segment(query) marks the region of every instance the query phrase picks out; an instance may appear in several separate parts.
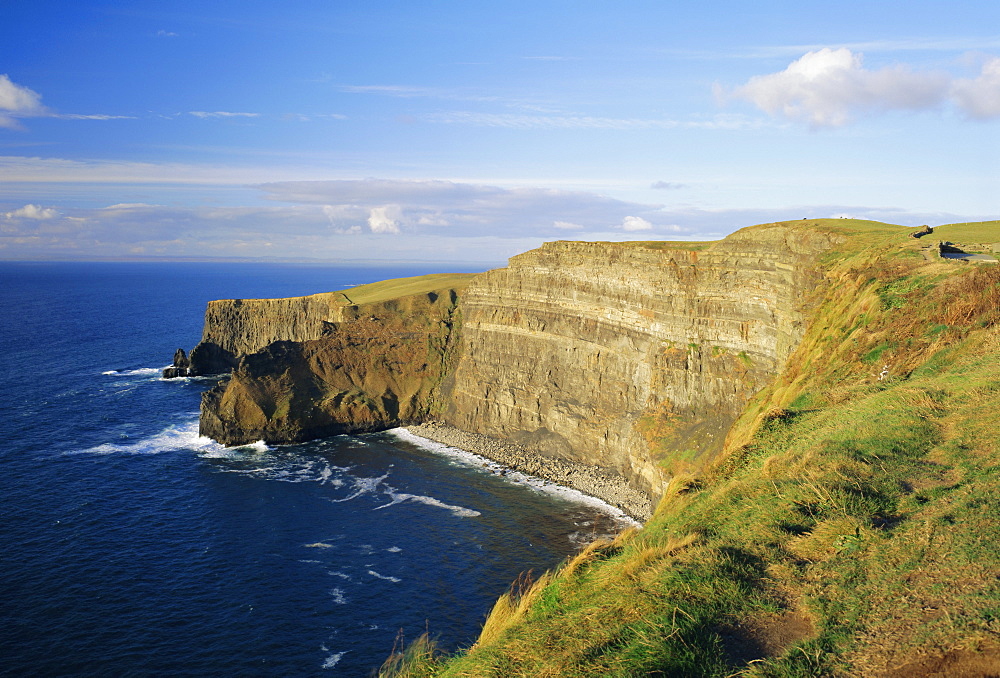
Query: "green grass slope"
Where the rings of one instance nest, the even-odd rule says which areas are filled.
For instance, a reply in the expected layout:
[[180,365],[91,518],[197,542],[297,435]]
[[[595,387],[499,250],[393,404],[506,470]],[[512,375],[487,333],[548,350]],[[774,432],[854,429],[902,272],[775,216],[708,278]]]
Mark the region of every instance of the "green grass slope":
[[318,293],[307,297],[323,297],[336,294],[343,305],[360,305],[381,302],[412,295],[439,291],[445,289],[463,290],[477,273],[443,273],[385,280],[357,286],[339,291]]
[[342,291],[354,305],[359,305],[380,302],[411,295],[431,292],[449,288],[464,289],[476,274],[468,273],[457,273],[451,274],[445,273],[395,279],[362,285]]
[[[826,257],[826,283],[812,301],[812,323],[784,373],[754,399],[731,433],[726,455],[710,470],[673,480],[653,519],[642,529],[590,547],[538,581],[519,581],[498,601],[474,647],[448,657],[440,656],[426,637],[388,659],[381,676],[771,676],[983,676],[1000,674],[1000,313],[1000,266],[951,263],[924,256],[925,243],[908,237],[909,228],[873,223],[824,220],[803,227],[838,229],[847,237],[839,250]],[[949,225],[948,240],[1000,241],[996,224]]]

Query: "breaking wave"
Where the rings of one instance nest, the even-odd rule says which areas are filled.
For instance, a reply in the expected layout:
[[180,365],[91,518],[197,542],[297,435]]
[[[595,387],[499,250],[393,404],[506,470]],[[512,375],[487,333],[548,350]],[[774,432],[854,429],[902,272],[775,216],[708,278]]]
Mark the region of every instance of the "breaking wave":
[[79,454],[155,454],[185,450],[194,450],[208,453],[225,448],[209,438],[199,435],[197,415],[194,419],[181,424],[168,426],[156,434],[135,439],[124,437],[122,442],[106,443],[85,449],[71,452]]
[[105,371],[101,373],[102,375],[115,376],[161,376],[165,367],[153,368],[122,369]]

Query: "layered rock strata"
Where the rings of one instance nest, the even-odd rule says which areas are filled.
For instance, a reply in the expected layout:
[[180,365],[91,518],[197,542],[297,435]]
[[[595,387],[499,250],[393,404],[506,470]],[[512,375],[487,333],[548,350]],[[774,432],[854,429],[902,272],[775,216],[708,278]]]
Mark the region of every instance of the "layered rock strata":
[[804,332],[803,302],[819,279],[816,258],[833,244],[835,236],[803,226],[785,224],[747,228],[702,250],[669,249],[669,243],[609,243],[555,242],[511,259],[508,267],[480,274],[466,288],[407,296],[366,306],[352,305],[342,292],[291,299],[209,305],[203,342],[191,354],[192,370],[236,364],[231,379],[204,395],[201,432],[229,445],[261,439],[282,442],[438,420],[454,428],[510,443],[537,456],[539,465],[570,464],[623,479],[654,502],[670,473],[703,465],[721,450],[726,434],[750,397],[781,369]]
[[831,245],[831,236],[814,231],[775,226],[745,229],[701,252],[663,249],[656,244],[557,242],[512,258],[508,267],[479,275],[468,288],[462,300],[463,321],[461,358],[449,382],[445,421],[458,428],[506,439],[546,457],[596,465],[621,475],[654,497],[662,490],[665,470],[703,464],[721,449],[726,433],[751,396],[782,367],[804,332],[802,300],[818,279],[814,269],[816,256]]
[[275,341],[289,341],[298,342],[319,339],[330,323],[340,322],[357,310],[344,292],[330,292],[306,296],[281,299],[234,299],[211,301],[207,305],[203,334],[200,342],[191,352],[189,358],[189,375],[204,375],[228,372],[236,367],[241,356],[255,353]]

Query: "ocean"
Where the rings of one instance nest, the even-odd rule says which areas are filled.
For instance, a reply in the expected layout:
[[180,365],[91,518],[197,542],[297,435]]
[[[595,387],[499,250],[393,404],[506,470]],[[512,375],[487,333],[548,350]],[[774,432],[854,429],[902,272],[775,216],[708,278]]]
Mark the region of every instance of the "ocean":
[[0,389],[4,416],[0,420],[0,480],[0,676],[366,676],[386,658],[397,641],[408,642],[427,630],[447,651],[471,644],[495,599],[523,572],[549,569],[595,536],[613,533],[631,521],[601,503],[516,474],[503,474],[479,458],[395,431],[330,438],[296,445],[225,448],[196,434],[200,394],[215,383],[211,378],[164,380],[159,375],[177,347],[190,349],[200,338],[205,303],[211,299],[299,296],[390,278],[441,272],[441,267],[175,263],[40,263],[0,262],[0,313],[2,317]]

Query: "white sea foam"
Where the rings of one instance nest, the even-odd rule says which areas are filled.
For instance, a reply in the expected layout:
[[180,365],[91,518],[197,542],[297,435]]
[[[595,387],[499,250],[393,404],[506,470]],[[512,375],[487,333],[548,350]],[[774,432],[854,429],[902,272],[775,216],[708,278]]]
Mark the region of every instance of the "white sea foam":
[[479,511],[455,505],[450,505],[432,497],[391,491],[388,493],[391,500],[390,502],[377,507],[373,510],[383,509],[407,501],[412,501],[448,510],[454,515],[458,517],[476,517],[482,515]]
[[330,501],[337,503],[349,501],[363,495],[375,493],[379,485],[390,475],[387,473],[378,477],[351,477],[354,484],[354,490],[349,496],[339,499],[331,499]]
[[335,604],[346,604],[347,600],[344,595],[344,591],[338,587],[336,587],[330,590],[329,594]]
[[308,548],[318,548],[325,549],[334,548],[334,545],[323,542],[314,542],[316,543],[307,544],[303,545]]
[[373,570],[368,570],[368,574],[380,579],[396,583],[403,581],[401,579],[393,576],[386,576],[379,573]]
[[398,553],[402,551],[402,549],[398,547],[394,546],[387,548],[386,551],[393,553]]
[[126,438],[121,442],[106,443],[82,450],[75,451],[75,453],[94,454],[155,454],[183,450],[196,450],[204,454],[210,454],[224,448],[217,443],[198,434],[198,422],[196,417],[191,421],[176,425],[170,425],[158,433],[149,436],[136,438]]
[[213,449],[201,455],[204,458],[225,460],[233,463],[216,465],[215,470],[219,472],[234,473],[263,480],[293,483],[316,483],[334,488],[339,488],[345,485],[345,481],[355,481],[354,491],[350,496],[340,499],[331,499],[331,501],[346,501],[356,496],[370,492],[380,479],[356,479],[349,475],[350,468],[333,465],[323,459],[296,453],[287,449],[270,447],[259,440],[258,442],[240,447]]
[[446,457],[453,461],[477,468],[487,467],[493,470],[499,470],[507,468],[498,463],[469,451],[425,438],[412,433],[404,428],[395,428],[385,431],[399,439]]
[[637,521],[620,509],[602,500],[577,490],[511,469],[499,463],[472,452],[427,439],[412,433],[404,428],[395,428],[386,431],[398,438],[445,457],[455,462],[500,476],[508,482],[529,487],[536,491],[556,496],[571,502],[591,507],[614,518],[617,522],[641,527],[641,523]]
[[173,383],[183,383],[193,381],[217,381],[220,377],[216,375],[182,376],[166,378],[161,375],[157,380],[158,381]]
[[[345,651],[335,652],[326,657],[321,668],[326,669],[334,668],[348,651],[346,649]],[[324,645],[321,646],[321,651],[327,653],[332,652]]]
[[159,368],[147,368],[129,369],[111,370],[102,372],[101,375],[116,376],[161,376],[165,367],[161,367]]

